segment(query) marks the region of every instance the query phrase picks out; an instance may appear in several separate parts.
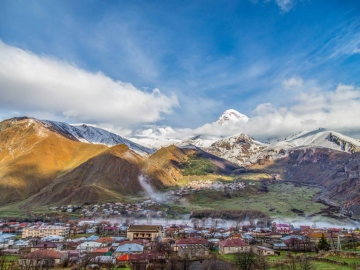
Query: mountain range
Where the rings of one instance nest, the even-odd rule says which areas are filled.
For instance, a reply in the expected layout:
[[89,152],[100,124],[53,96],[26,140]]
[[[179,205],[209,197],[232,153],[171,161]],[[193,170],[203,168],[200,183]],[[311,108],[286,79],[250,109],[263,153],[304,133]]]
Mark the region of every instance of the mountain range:
[[[360,141],[336,132],[323,129],[302,132],[267,143],[257,141],[246,134],[240,133],[224,138],[211,137],[199,134],[195,136],[183,138],[178,137],[175,131],[170,127],[147,129],[135,138],[126,138],[99,127],[87,124],[72,125],[65,123],[26,117],[7,119],[0,123],[0,194],[0,206],[16,202],[23,202],[27,205],[45,205],[71,203],[94,203],[106,199],[121,200],[128,196],[148,195],[142,183],[143,179],[155,190],[161,191],[172,186],[177,186],[180,178],[200,164],[205,173],[231,174],[239,172],[239,168],[250,170],[259,170],[279,174],[281,179],[299,183],[316,184],[326,190],[327,198],[334,200],[356,215],[360,217]],[[247,123],[248,118],[234,110],[227,110],[215,123],[222,128],[237,122]],[[158,143],[149,145],[153,140]]]

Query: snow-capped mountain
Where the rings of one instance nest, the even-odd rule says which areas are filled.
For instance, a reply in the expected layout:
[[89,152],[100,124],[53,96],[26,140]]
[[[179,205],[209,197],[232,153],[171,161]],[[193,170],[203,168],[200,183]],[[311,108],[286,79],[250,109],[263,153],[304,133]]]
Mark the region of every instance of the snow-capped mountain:
[[241,165],[245,165],[248,159],[252,156],[257,154],[267,147],[268,145],[257,141],[245,134],[242,133],[235,135],[219,140],[215,142],[209,147],[203,149],[210,153],[228,160],[236,164]]
[[257,162],[257,160],[264,158],[274,160],[287,156],[289,152],[296,149],[309,148],[325,148],[340,151],[351,153],[360,152],[360,141],[355,139],[333,131],[329,131],[323,128],[319,128],[311,131],[305,131],[280,139],[274,141],[266,148],[260,153],[251,157],[249,160],[252,163]]
[[271,143],[269,147],[272,148],[279,148],[288,149],[298,147],[322,147],[351,153],[360,151],[360,141],[336,132],[328,130],[321,128],[310,131],[304,131],[287,137],[281,140],[276,141]]
[[109,146],[114,146],[120,144],[124,144],[128,146],[132,150],[136,152],[141,155],[151,154],[155,152],[155,149],[143,146],[133,142],[120,136],[116,134],[95,126],[86,124],[78,124],[72,125],[62,122],[58,122],[46,120],[42,120],[42,123],[68,136],[75,138],[80,141],[83,142],[95,144],[103,144]]
[[237,111],[233,109],[227,109],[215,122],[221,125],[224,125],[232,123],[239,122],[239,121],[244,123],[248,122],[249,118],[245,115],[240,113]]

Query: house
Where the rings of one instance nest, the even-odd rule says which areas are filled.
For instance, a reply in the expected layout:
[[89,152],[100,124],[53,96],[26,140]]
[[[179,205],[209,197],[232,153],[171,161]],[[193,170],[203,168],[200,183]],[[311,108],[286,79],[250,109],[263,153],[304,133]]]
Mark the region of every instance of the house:
[[110,237],[101,237],[95,241],[97,242],[110,245],[114,242],[114,239]]
[[281,242],[274,242],[273,245],[273,249],[276,250],[288,250],[289,248],[285,243]]
[[138,244],[130,243],[126,243],[128,244],[124,244],[116,248],[116,249],[113,254],[114,257],[118,257],[124,254],[132,254],[143,253],[144,247],[144,246]]
[[77,250],[72,250],[68,252],[68,257],[70,262],[76,262],[80,261],[81,257],[81,252]]
[[185,238],[177,240],[173,246],[174,251],[178,251],[178,248],[181,247],[188,246],[186,245],[190,245],[197,246],[195,245],[209,247],[210,243],[207,239],[201,238]]
[[185,258],[189,259],[196,258],[201,258],[205,257],[209,255],[209,251],[208,247],[204,245],[193,244],[189,244],[187,245],[178,247],[178,256],[181,258]]
[[151,241],[155,241],[156,237],[162,236],[162,228],[161,226],[151,225],[130,225],[130,226],[127,231],[127,238],[131,241],[135,239],[142,239]]
[[48,268],[53,267],[60,264],[65,261],[68,257],[68,253],[52,250],[37,250],[21,257],[19,260],[19,264],[22,268],[26,268],[30,267],[37,268],[47,267]]
[[101,243],[90,241],[86,242],[84,242],[77,246],[76,249],[77,250],[81,251],[82,252],[92,252],[96,249],[102,247],[102,243]]
[[251,252],[260,256],[266,256],[275,255],[275,250],[271,249],[267,247],[261,246],[252,246],[251,248]]
[[32,247],[31,248],[31,252],[38,250],[60,250],[62,247],[62,243],[48,242],[41,242],[36,245]]
[[274,228],[276,232],[283,234],[289,234],[291,232],[291,228],[290,225],[286,224],[283,224],[279,223],[281,224],[274,223]]
[[91,262],[94,263],[101,265],[115,265],[116,261],[116,258],[109,256],[96,256],[95,258],[91,259]]
[[64,237],[56,235],[48,235],[50,236],[46,236],[42,238],[41,237],[41,241],[49,241],[62,242],[64,239]]
[[100,236],[92,235],[90,236],[85,240],[90,241],[96,241],[100,238],[98,237]]
[[27,247],[29,246],[29,242],[27,241],[21,240],[17,240],[19,241],[14,242],[13,247],[14,248],[20,249],[21,248]]
[[243,252],[250,252],[251,250],[249,244],[246,243],[246,242],[239,238],[230,238],[219,242],[219,253],[222,254],[240,253]]
[[8,248],[8,247],[13,245],[15,237],[17,236],[13,234],[7,234],[7,233],[5,234],[1,233],[0,236],[0,249]]

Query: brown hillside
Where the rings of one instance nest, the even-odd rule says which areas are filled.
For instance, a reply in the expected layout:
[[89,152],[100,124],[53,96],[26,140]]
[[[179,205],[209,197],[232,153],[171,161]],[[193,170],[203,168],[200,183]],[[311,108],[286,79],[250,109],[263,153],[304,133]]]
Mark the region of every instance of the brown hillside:
[[118,145],[106,150],[94,157],[90,159],[71,171],[61,176],[34,196],[28,200],[28,204],[33,206],[36,205],[62,204],[73,203],[95,203],[100,201],[119,200],[126,196],[131,196],[143,194],[143,189],[139,182],[139,176],[142,175],[146,176],[152,186],[159,189],[163,188],[167,184],[175,184],[171,179],[166,179],[168,176],[151,165],[146,164],[146,160],[132,151],[125,145]]
[[162,148],[155,153],[149,157],[149,162],[162,169],[168,173],[175,181],[183,176],[181,170],[183,163],[187,161],[191,157],[198,155],[212,163],[216,167],[218,172],[229,174],[240,167],[224,159],[211,154],[202,150],[198,148],[180,148],[176,146],[172,145],[167,147]]
[[22,200],[37,192],[50,183],[53,179],[62,174],[71,170],[93,156],[108,148],[102,145],[95,145],[82,143],[70,140],[58,134],[53,132],[34,119],[26,118],[14,118],[0,122],[0,205]]

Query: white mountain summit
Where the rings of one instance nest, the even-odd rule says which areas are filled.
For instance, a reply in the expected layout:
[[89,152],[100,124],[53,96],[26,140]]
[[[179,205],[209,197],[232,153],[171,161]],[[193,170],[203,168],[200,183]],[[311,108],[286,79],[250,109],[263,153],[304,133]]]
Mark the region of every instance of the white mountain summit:
[[220,116],[216,122],[217,123],[221,125],[232,123],[240,121],[244,123],[248,122],[249,118],[245,115],[240,113],[237,111],[233,109],[228,109]]

